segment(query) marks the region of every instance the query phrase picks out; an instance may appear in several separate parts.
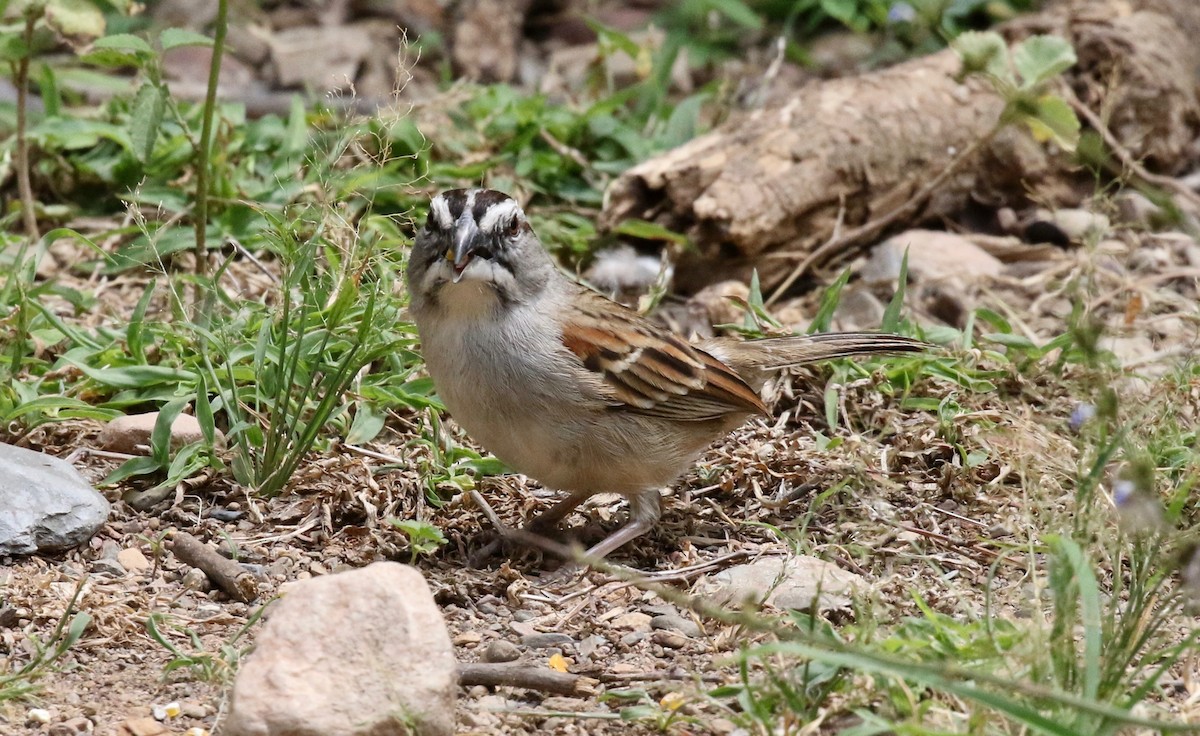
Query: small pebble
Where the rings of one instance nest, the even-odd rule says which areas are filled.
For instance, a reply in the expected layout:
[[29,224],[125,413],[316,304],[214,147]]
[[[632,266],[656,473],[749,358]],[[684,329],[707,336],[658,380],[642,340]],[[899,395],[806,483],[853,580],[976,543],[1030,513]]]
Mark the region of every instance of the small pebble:
[[661,630],[653,632],[652,641],[657,644],[666,648],[675,649],[680,649],[686,646],[688,638],[677,631]]
[[623,636],[620,641],[625,645],[631,647],[639,643],[649,637],[648,632],[634,631]]
[[999,538],[1011,536],[1011,531],[1001,524],[997,524],[990,527],[987,531],[987,536],[991,538]]
[[534,633],[521,636],[521,644],[527,648],[536,649],[543,649],[571,645],[575,643],[573,638],[565,634],[554,632],[549,632],[545,633]]
[[693,621],[686,619],[681,616],[671,614],[655,616],[650,623],[652,629],[657,630],[675,630],[689,637],[699,637],[701,634],[701,628]]
[[618,616],[613,620],[612,624],[615,628],[639,631],[649,631],[651,626],[652,617],[647,614],[635,611],[631,611]]
[[510,662],[519,659],[521,653],[519,648],[512,643],[504,640],[494,640],[488,644],[481,657],[481,661],[488,663],[493,663]]
[[465,631],[455,636],[452,641],[454,645],[458,646],[479,644],[482,640],[482,636],[479,632],[473,631]]
[[49,723],[51,719],[51,714],[48,710],[41,708],[32,708],[27,711],[26,720],[27,724],[36,724],[43,725]]

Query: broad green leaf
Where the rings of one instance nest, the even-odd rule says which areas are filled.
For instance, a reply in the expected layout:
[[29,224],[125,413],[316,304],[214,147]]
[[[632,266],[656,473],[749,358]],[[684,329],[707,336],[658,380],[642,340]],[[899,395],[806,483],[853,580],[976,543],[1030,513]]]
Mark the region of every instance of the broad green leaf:
[[161,467],[158,461],[152,457],[138,456],[126,461],[101,481],[100,485],[112,485],[118,483],[127,478],[138,475],[144,475],[157,472]]
[[969,31],[958,36],[951,44],[962,60],[964,73],[985,73],[995,78],[1016,85],[1008,64],[1008,49],[1002,37],[993,31],[981,32]]
[[1071,107],[1060,97],[1053,95],[1046,95],[1035,101],[1035,114],[1023,116],[1035,139],[1040,141],[1053,140],[1058,146],[1067,151],[1073,151],[1078,143],[1081,129],[1080,123]]
[[1031,37],[1017,44],[1012,50],[1013,65],[1021,79],[1022,88],[1031,89],[1056,76],[1075,64],[1077,60],[1074,50],[1068,41],[1058,36],[1040,35]]
[[150,55],[154,53],[153,49],[143,38],[130,34],[116,34],[96,39],[92,45],[93,49],[107,49],[130,52],[136,54],[145,54]]
[[166,108],[166,96],[164,88],[156,84],[148,82],[137,91],[131,112],[130,135],[134,154],[142,164],[146,164],[151,157]]
[[188,371],[165,366],[149,365],[129,366],[113,368],[94,368],[64,355],[64,360],[74,365],[91,379],[103,385],[123,389],[135,389],[165,384],[194,383],[195,375]]
[[210,47],[214,44],[211,38],[189,30],[176,28],[166,28],[161,32],[160,43],[164,51],[185,46],[201,46]]
[[0,61],[9,62],[16,62],[30,55],[30,49],[19,34],[13,33],[0,33]]
[[[754,30],[760,30],[763,26],[762,17],[753,9],[741,0],[708,0],[708,6],[735,23],[747,29]],[[837,2],[854,4],[855,0],[834,0]]]
[[346,444],[357,445],[374,439],[383,428],[385,421],[385,414],[377,411],[369,404],[358,402],[354,419],[345,439]]

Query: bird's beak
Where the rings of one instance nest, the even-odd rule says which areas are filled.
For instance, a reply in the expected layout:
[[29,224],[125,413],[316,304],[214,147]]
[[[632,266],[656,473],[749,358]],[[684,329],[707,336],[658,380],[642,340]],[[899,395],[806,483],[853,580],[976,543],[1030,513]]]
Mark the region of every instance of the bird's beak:
[[452,247],[446,251],[446,259],[451,262],[455,272],[454,280],[456,284],[461,278],[465,269],[469,264],[473,257],[480,234],[477,226],[473,218],[463,217],[457,223]]

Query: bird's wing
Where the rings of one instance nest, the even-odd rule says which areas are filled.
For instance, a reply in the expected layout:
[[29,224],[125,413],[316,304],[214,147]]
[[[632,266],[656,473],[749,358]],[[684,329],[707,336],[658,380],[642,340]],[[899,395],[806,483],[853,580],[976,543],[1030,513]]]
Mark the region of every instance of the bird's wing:
[[626,308],[590,291],[581,290],[574,309],[563,324],[562,343],[599,380],[601,398],[612,407],[652,416],[684,421],[710,420],[741,413],[767,412],[760,398],[735,371],[711,355]]

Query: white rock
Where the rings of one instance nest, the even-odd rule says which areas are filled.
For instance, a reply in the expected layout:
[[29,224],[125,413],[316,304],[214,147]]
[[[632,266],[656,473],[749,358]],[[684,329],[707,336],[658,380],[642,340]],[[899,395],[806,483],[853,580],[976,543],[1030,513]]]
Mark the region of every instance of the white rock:
[[908,272],[913,281],[923,282],[950,280],[971,281],[998,275],[1003,267],[1002,262],[962,236],[949,232],[915,229],[897,235],[874,247],[869,258],[861,270],[861,278],[868,284],[892,282],[898,279],[902,260],[907,249],[908,255]]
[[1115,197],[1115,202],[1120,219],[1126,223],[1147,227],[1157,224],[1163,220],[1164,216],[1163,209],[1136,190],[1124,190]]
[[1101,237],[1107,234],[1110,228],[1110,221],[1105,215],[1081,209],[1065,208],[1049,213],[1048,219],[1056,225],[1069,237],[1073,240],[1082,240],[1089,237]]
[[456,665],[450,637],[426,582],[416,569],[397,563],[379,562],[362,569],[313,578],[294,585],[274,606],[256,642],[256,647],[236,676],[229,718],[222,732],[230,736],[333,736],[450,735],[455,729]]
[[859,575],[844,570],[829,562],[809,556],[788,557],[767,557],[706,576],[698,582],[694,592],[718,603],[739,603],[749,600],[755,603],[764,603],[779,609],[812,610],[819,593],[818,610],[847,608],[850,602],[849,593],[854,589],[864,589],[868,582]]

